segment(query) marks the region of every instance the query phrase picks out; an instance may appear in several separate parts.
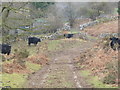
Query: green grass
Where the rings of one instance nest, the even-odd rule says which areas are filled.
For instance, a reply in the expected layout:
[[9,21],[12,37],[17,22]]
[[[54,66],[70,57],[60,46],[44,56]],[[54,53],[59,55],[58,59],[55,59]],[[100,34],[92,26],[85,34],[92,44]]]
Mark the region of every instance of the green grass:
[[90,84],[95,88],[116,88],[118,87],[113,87],[109,85],[105,84],[101,81],[99,79],[97,76],[92,76],[90,71],[86,70],[82,71],[80,71],[80,75],[84,77],[85,79],[86,77],[86,82]]
[[93,36],[88,35],[88,38],[94,40],[98,40],[98,38]]
[[18,41],[20,42],[13,43],[12,47],[13,45],[12,52],[13,54],[15,49],[20,49],[21,50],[26,49],[29,53],[30,55],[34,55],[38,52],[36,52],[37,50],[37,46],[41,45],[40,44],[40,43],[36,46],[33,45],[29,46],[27,44],[27,40],[26,42],[24,41]]
[[78,46],[86,42],[85,40],[79,39],[79,41],[77,40],[71,40],[73,41],[67,40],[54,40],[48,41],[48,49],[49,51],[53,51],[61,49],[65,49],[64,50],[69,48]]
[[[2,73],[3,81],[2,79],[3,83],[3,87],[6,86],[11,86],[13,88],[22,88],[22,87],[26,81],[26,77],[27,79],[28,74],[20,74],[16,73],[10,74],[4,73],[3,75]],[[12,52],[13,54],[14,52],[15,54],[14,49],[19,49],[21,50],[25,49],[29,51],[30,55],[31,56],[36,54],[36,51],[39,45],[38,43],[38,46],[33,46],[35,45],[29,46],[28,47],[27,42],[23,41],[20,41],[15,43],[13,43]],[[39,71],[38,70],[42,67],[40,65],[32,63],[27,61],[26,63],[26,67],[33,72]],[[8,61],[6,61],[1,64],[7,63],[11,63],[14,61],[12,60]]]
[[41,66],[42,65],[35,64],[30,62],[26,62],[26,64],[27,68],[33,72],[40,70]]
[[[11,74],[3,73],[2,76],[2,83],[3,81],[2,87],[9,86],[13,88],[22,88],[24,84],[26,81],[28,74],[21,74],[15,73]],[[26,64],[27,68],[30,70],[32,71],[30,72],[35,72],[39,70],[41,67],[40,65],[32,63],[27,61]]]
[[114,88],[109,85],[104,84],[99,80],[97,76],[95,77],[91,77],[91,80],[89,81],[94,87],[99,88]]
[[[59,74],[57,73],[55,74],[53,74],[48,76],[48,81],[47,79],[46,84],[51,85],[51,83],[55,83],[54,84],[53,86],[49,86],[55,88],[63,87],[72,88],[72,86],[74,86],[72,82],[70,82],[65,78],[66,76],[66,74],[60,73]],[[58,84],[58,81],[62,82]],[[54,79],[54,78],[58,78],[59,79]],[[62,70],[62,72],[63,72],[63,71]]]
[[13,63],[13,60],[8,60],[10,61],[7,60],[3,62],[0,63],[3,64],[8,64]]
[[65,81],[62,83],[64,87],[67,87],[72,88],[73,84],[72,82]]
[[62,42],[59,40],[51,40],[53,41],[49,41],[48,46],[48,50],[53,51],[60,48],[57,46]]
[[85,77],[88,77],[90,75],[90,71],[86,70],[85,71],[81,71],[81,73],[80,74]]
[[4,73],[3,75],[2,73],[2,83],[3,81],[2,87],[9,86],[11,86],[13,88],[22,88],[24,83],[26,82],[27,76],[28,75],[22,74],[16,74],[18,73],[8,74]]
[[75,34],[80,33],[80,31],[71,30],[69,33]]
[[[3,84],[2,87],[9,86],[13,88],[22,88],[25,83],[27,80],[27,78],[28,74],[23,74],[15,73],[11,74],[3,73],[2,76],[3,79],[2,80]],[[28,56],[32,56],[37,54],[37,49],[43,44],[45,43],[43,42],[37,44],[39,45],[35,46],[33,45],[29,46],[27,45],[27,41],[17,41],[19,42],[12,43],[12,53],[16,53],[14,51],[14,49],[24,50],[25,48],[28,52],[29,50],[30,55]],[[26,61],[26,65],[27,69],[31,70],[31,72],[35,72],[41,69],[41,65],[32,63],[33,62]],[[8,63],[12,63],[13,61],[14,60],[11,60],[7,61],[0,63],[1,64]]]
[[[2,76],[2,83],[3,81],[2,87],[9,86],[13,88],[22,88],[24,84],[26,81],[28,74],[21,74],[15,73],[11,74],[3,73]],[[38,70],[42,67],[40,65],[29,62],[26,62],[26,64],[27,68],[33,72],[39,71]]]
[[75,34],[80,33],[80,31],[72,29],[73,30],[68,31],[68,33]]

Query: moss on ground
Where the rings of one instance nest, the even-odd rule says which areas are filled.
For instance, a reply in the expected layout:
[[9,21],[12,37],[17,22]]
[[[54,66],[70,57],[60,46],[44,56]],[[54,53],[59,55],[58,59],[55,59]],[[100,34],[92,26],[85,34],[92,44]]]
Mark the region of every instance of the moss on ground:
[[10,86],[12,88],[22,88],[24,83],[26,82],[27,76],[26,74],[19,74],[15,73],[11,74],[4,73],[3,75],[2,73],[2,87]]
[[90,74],[91,73],[87,70],[85,71],[81,71],[81,75],[84,77],[88,77]]
[[97,76],[93,77],[91,75],[91,80],[89,81],[94,87],[99,88],[114,88],[109,85],[105,85],[107,84],[101,83],[103,82],[99,80]]
[[27,68],[33,72],[37,71],[41,69],[41,65],[32,63],[30,62],[26,62],[26,64]]

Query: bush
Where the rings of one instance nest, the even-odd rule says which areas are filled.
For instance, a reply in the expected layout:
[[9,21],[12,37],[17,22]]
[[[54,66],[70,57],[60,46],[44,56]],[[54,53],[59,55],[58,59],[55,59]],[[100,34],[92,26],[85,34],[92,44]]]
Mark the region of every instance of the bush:
[[81,32],[80,34],[79,32],[79,38],[84,40],[88,40],[88,36],[87,33],[85,33]]
[[15,56],[17,60],[16,59],[16,64],[17,62],[20,66],[25,67],[26,62],[25,59],[26,58],[29,56],[29,52],[25,49],[21,50],[23,51],[17,49],[13,50],[15,51]]
[[13,50],[15,51],[15,57],[16,55],[18,59],[23,59],[28,57],[29,56],[29,52],[25,49],[21,50],[23,51],[17,49]]
[[116,81],[118,78],[118,62],[116,61],[112,62],[111,62],[106,65],[106,68],[109,72],[109,74],[103,78],[103,83],[108,84],[116,84],[118,82]]
[[65,37],[63,35],[59,35],[55,38],[59,39],[63,39]]
[[8,36],[3,36],[2,38],[2,42],[5,43],[10,43],[13,39],[14,41],[16,37],[12,35],[6,35]]
[[100,42],[102,47],[105,51],[105,54],[110,48],[110,39],[111,35],[109,36],[105,36],[104,39],[103,37],[101,42]]
[[2,54],[0,58],[2,58],[2,61],[3,63],[6,59]]
[[103,83],[108,84],[115,84],[116,83],[115,79],[116,81],[116,76],[112,74],[109,74],[105,77],[104,78]]
[[110,48],[109,45],[109,41],[108,40],[103,42],[103,46],[102,46],[106,53]]
[[2,55],[0,55],[0,58],[2,61],[3,62],[7,59]]

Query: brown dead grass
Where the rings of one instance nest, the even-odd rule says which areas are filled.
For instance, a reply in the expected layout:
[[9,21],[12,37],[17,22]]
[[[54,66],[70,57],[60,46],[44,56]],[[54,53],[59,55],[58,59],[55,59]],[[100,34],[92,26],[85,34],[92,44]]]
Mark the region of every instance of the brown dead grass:
[[103,33],[118,33],[118,20],[114,20],[116,21],[112,21],[104,23],[103,23],[90,27],[86,28],[85,31],[86,32],[91,35],[93,36],[97,36]]
[[[26,66],[22,66],[18,63],[16,59],[13,59],[13,62],[9,63],[4,63],[2,66],[2,72],[5,73],[10,73],[8,74],[17,73],[31,73],[31,71],[27,69],[27,67]],[[37,64],[44,65],[48,63],[48,59],[46,55],[42,54],[38,53],[40,54],[37,54],[33,56],[29,57],[24,60],[28,61],[32,61],[30,62]]]
[[39,53],[41,54],[37,54],[33,56],[27,58],[27,60],[32,62],[33,63],[37,64],[44,65],[48,63],[48,59],[46,55]]
[[[109,72],[106,68],[106,65],[111,62],[117,62],[118,60],[117,56],[118,58],[118,51],[114,51],[111,49],[110,49],[106,52],[105,50],[101,48],[102,47],[97,45],[93,47],[93,48],[86,51],[80,54],[80,56],[79,56],[74,59],[76,61],[74,62],[80,63],[81,66],[83,66],[82,69],[89,70],[93,73],[92,74],[96,76],[96,75],[100,77],[101,78],[105,77]],[[104,73],[105,72],[107,73]]]
[[90,21],[89,19],[85,19],[81,20],[75,20],[75,24],[74,24],[73,28],[79,27],[79,25],[86,23]]
[[25,67],[23,67],[19,64],[14,62],[15,63],[10,63],[4,64],[2,68],[3,68],[2,72],[5,73],[10,73],[8,74],[17,73],[28,73],[32,72]]

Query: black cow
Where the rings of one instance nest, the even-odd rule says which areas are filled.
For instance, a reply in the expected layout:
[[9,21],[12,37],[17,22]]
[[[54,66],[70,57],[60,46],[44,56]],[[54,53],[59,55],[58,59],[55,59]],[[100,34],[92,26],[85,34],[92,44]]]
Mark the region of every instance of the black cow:
[[117,49],[120,49],[120,39],[115,37],[110,38],[111,42],[110,41],[110,45],[113,50],[117,50],[116,49],[115,45],[119,45],[117,47]]
[[64,37],[69,38],[73,37],[74,34],[64,34]]
[[11,51],[11,45],[7,44],[0,44],[0,49],[2,54],[6,54],[9,55]]
[[34,45],[37,45],[38,42],[41,42],[40,38],[34,37],[29,37],[28,39],[28,43],[29,47],[32,42]]

